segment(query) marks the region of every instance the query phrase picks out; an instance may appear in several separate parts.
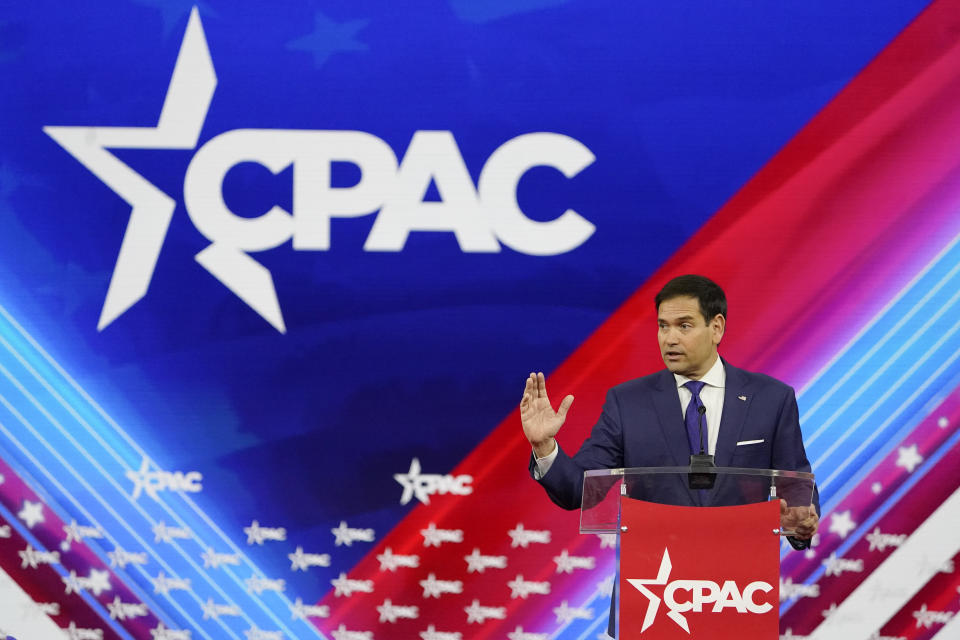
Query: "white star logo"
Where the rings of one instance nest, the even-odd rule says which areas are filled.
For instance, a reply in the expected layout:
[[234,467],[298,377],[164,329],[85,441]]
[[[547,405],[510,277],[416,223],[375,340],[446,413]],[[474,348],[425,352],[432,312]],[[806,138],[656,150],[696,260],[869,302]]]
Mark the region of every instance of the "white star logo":
[[400,501],[400,505],[405,505],[414,497],[423,504],[430,504],[427,484],[421,476],[421,467],[418,458],[414,457],[411,462],[408,473],[404,474],[394,474],[394,479],[403,486],[403,491]]
[[559,607],[554,607],[553,612],[556,617],[557,624],[561,625],[566,624],[576,619],[592,619],[593,615],[593,609],[570,607],[567,600],[564,600]]
[[831,533],[835,533],[844,539],[855,529],[857,525],[852,519],[850,510],[837,513],[833,513],[830,517],[830,524],[828,530]]
[[546,633],[540,633],[526,632],[521,625],[517,625],[513,631],[507,634],[508,640],[547,640],[550,635]]
[[438,580],[432,571],[425,580],[418,581],[423,590],[423,597],[427,598],[431,597],[438,598],[444,593],[462,593],[463,587],[462,581],[458,581]]
[[306,571],[313,566],[330,566],[330,558],[329,554],[313,554],[304,552],[302,546],[298,546],[295,552],[287,556],[291,563],[291,571]]
[[[626,581],[640,591],[648,600],[648,604],[642,624],[641,634],[653,624],[662,599],[648,589],[645,585],[666,585],[672,568],[669,551],[665,548],[656,578],[650,579],[627,579]],[[679,612],[671,611],[666,614],[677,624],[689,634],[689,628],[686,620]]]
[[335,537],[335,546],[343,546],[341,545],[351,546],[354,541],[361,541],[372,542],[374,538],[374,530],[369,528],[365,529],[350,528],[345,521],[341,521],[338,527],[331,530]]
[[476,622],[482,624],[489,618],[502,619],[506,618],[506,607],[493,607],[480,605],[479,600],[475,598],[470,605],[463,608],[467,615],[467,624]]
[[898,447],[898,457],[896,462],[896,466],[904,468],[908,473],[912,473],[919,464],[923,461],[923,457],[919,452],[916,444],[913,444],[908,447]]
[[23,520],[29,529],[33,529],[34,526],[45,521],[45,517],[43,513],[43,504],[40,502],[33,502],[29,500],[24,500],[22,508],[17,514],[20,519]]
[[468,565],[467,572],[471,573],[475,571],[480,573],[484,573],[485,569],[489,567],[498,568],[505,568],[507,563],[507,556],[486,556],[481,554],[479,548],[474,548],[470,555],[463,556]]
[[[156,127],[116,127],[48,126],[43,130],[133,208],[98,323],[98,329],[102,330],[146,295],[176,205],[175,201],[106,149],[195,149],[217,82],[216,77],[197,9],[193,8]],[[197,260],[212,273],[216,268],[206,258],[209,247],[197,255]]]
[[435,523],[431,522],[426,529],[421,529],[420,532],[424,539],[423,543],[425,547],[435,546],[438,547],[444,542],[462,543],[463,539],[463,531],[458,529],[454,530],[440,529],[436,527]]

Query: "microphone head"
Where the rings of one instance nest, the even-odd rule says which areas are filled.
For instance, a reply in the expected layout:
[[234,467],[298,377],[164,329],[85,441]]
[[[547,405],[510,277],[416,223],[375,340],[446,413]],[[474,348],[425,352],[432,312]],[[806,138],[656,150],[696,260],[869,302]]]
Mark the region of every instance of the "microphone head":
[[706,410],[706,407],[703,405],[701,405],[697,407],[697,410],[700,415],[701,415],[705,414]]

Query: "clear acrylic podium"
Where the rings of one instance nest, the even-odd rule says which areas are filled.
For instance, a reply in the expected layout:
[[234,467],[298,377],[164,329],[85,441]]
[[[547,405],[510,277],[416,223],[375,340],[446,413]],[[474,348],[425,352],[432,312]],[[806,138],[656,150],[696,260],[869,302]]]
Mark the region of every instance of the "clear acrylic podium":
[[[672,637],[671,631],[696,638],[744,637],[777,638],[780,538],[795,532],[780,530],[780,504],[761,504],[782,500],[790,507],[810,507],[814,493],[813,473],[763,469],[696,466],[605,469],[584,472],[580,532],[587,534],[617,534],[617,579],[614,584],[614,628],[616,638],[639,638],[642,626],[643,638]],[[762,592],[753,593],[747,601],[737,585],[765,585]],[[622,586],[634,600],[629,609],[621,593]],[[647,596],[642,607],[635,598],[639,592]],[[676,604],[681,596],[695,600]],[[692,597],[690,589],[701,589]],[[646,579],[632,579],[634,573]],[[690,587],[694,582],[706,587]]]

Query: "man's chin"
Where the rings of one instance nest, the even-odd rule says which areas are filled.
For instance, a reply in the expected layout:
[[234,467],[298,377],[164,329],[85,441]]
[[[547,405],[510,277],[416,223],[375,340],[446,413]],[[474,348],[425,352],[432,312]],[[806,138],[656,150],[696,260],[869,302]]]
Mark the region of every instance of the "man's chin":
[[665,366],[670,372],[675,374],[684,375],[686,370],[685,363],[664,359]]

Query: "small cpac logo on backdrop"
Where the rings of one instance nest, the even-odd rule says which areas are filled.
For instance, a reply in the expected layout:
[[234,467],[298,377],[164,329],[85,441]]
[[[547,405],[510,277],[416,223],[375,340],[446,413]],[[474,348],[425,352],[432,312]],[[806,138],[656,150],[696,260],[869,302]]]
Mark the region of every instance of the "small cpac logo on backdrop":
[[473,480],[472,476],[464,474],[459,476],[435,474],[426,474],[421,472],[421,465],[418,458],[412,458],[409,470],[406,474],[394,474],[394,479],[404,488],[399,503],[404,506],[414,497],[423,504],[430,504],[430,496],[438,494],[442,495],[449,494],[461,496],[472,494],[473,490],[471,485]]
[[158,469],[151,471],[148,459],[144,458],[139,470],[126,470],[126,477],[133,482],[132,499],[137,500],[144,491],[154,500],[158,499],[158,491],[168,491],[197,493],[202,491],[202,474],[195,471],[184,473],[180,471],[170,472]]
[[[211,243],[194,257],[203,267],[281,333],[287,331],[270,271],[247,254],[277,247],[292,239],[294,250],[325,251],[331,247],[331,219],[365,216],[380,210],[363,248],[369,252],[401,252],[411,232],[452,232],[462,252],[498,253],[504,245],[523,254],[542,256],[565,253],[581,245],[594,233],[595,226],[571,208],[549,222],[532,220],[520,209],[515,192],[521,179],[532,167],[553,167],[570,180],[595,161],[595,156],[583,143],[563,134],[542,132],[523,134],[505,142],[487,158],[475,186],[451,131],[416,131],[402,159],[381,139],[364,131],[330,130],[234,129],[215,136],[195,152],[186,172],[183,189],[184,204],[194,226]],[[218,81],[197,9],[193,9],[156,127],[76,126],[46,126],[43,130],[133,208],[97,327],[103,329],[146,295],[177,202],[111,153],[108,149],[195,149]],[[223,200],[222,185],[228,170],[243,162],[255,162],[276,173],[293,166],[293,212],[277,206],[254,219],[236,215]],[[361,169],[361,180],[351,187],[333,187],[330,168],[336,162],[350,163]],[[443,199],[438,202],[422,200],[432,181]]]
[[[646,585],[664,585],[662,601],[669,610],[666,615],[681,628],[689,634],[690,630],[687,620],[683,614],[689,612],[700,613],[706,611],[719,614],[726,608],[733,608],[742,613],[764,614],[772,609],[773,605],[768,602],[757,602],[754,598],[758,592],[767,593],[773,591],[774,587],[767,582],[753,581],[741,590],[733,580],[725,580],[722,585],[708,580],[669,580],[672,567],[669,552],[665,548],[657,577],[652,579],[625,579],[648,599],[648,604],[642,625],[641,633],[653,625],[662,599],[654,594]],[[705,605],[713,605],[709,609],[705,609]]]

